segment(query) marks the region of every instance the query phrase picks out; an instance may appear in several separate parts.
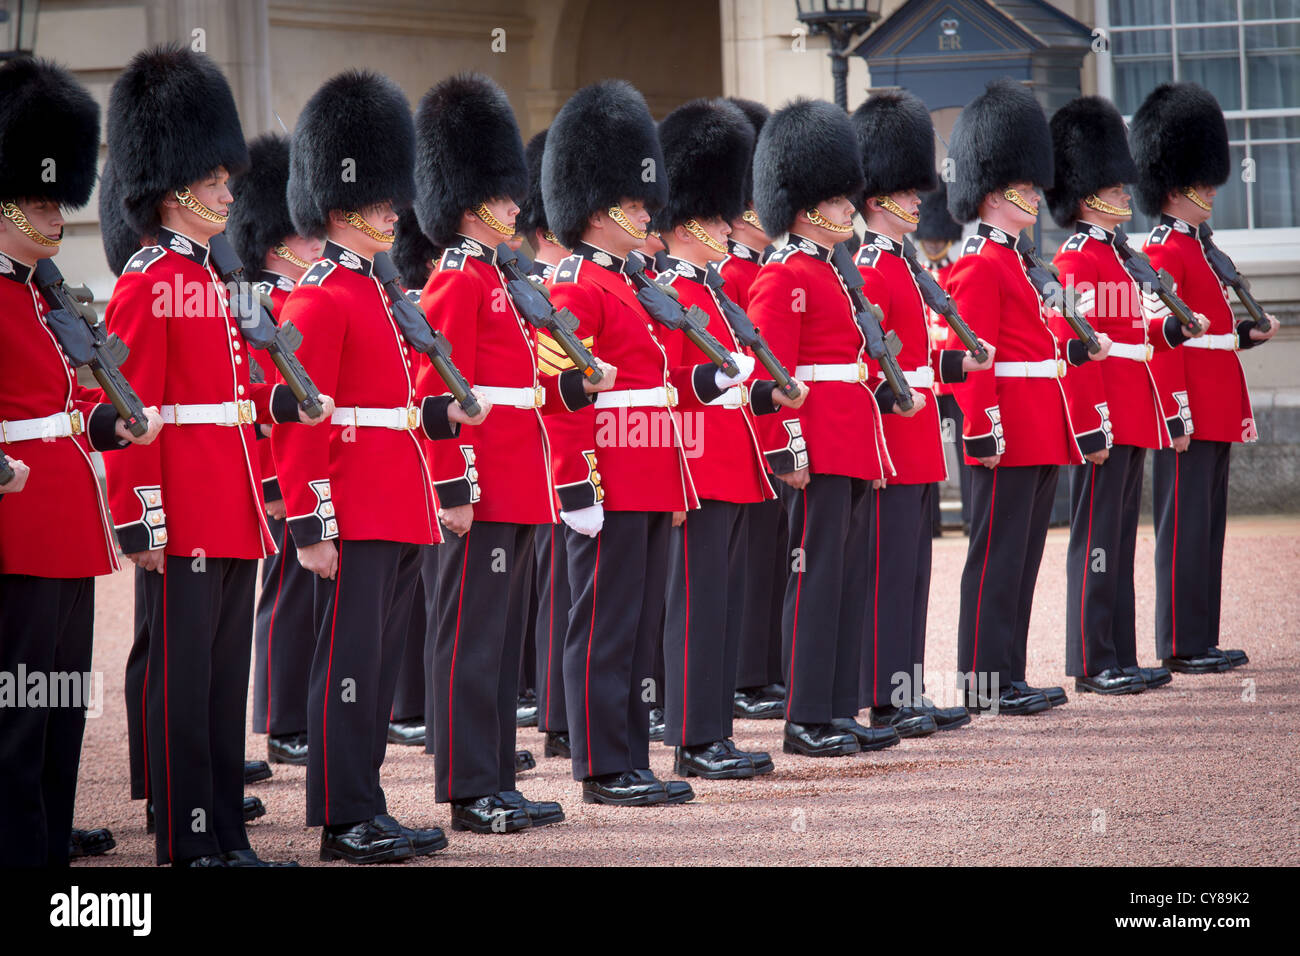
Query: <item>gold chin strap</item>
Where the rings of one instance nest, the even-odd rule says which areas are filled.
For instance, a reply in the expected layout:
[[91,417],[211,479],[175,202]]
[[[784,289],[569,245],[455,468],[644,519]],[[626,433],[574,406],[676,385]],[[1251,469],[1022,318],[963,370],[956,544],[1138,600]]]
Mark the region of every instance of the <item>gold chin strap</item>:
[[607,214],[622,228],[630,235],[639,240],[643,240],[647,238],[648,232],[635,227],[620,206],[614,205],[607,210]]
[[1208,212],[1212,212],[1212,205],[1205,202],[1192,186],[1183,188],[1183,194],[1202,210]]
[[1037,209],[1029,204],[1019,192],[1013,188],[1007,188],[1004,192],[1004,197],[1025,212],[1036,217],[1037,215]]
[[174,195],[181,206],[190,210],[203,219],[215,223],[225,223],[228,217],[216,212],[201,202],[187,189],[174,191]]
[[683,223],[683,227],[696,239],[717,253],[726,254],[727,250],[725,245],[715,239],[695,220],[691,219]]
[[514,237],[514,229],[504,224],[494,216],[488,208],[485,203],[480,203],[473,213],[489,227],[501,235],[508,237]]
[[543,237],[546,242],[559,245],[559,241],[553,232],[549,230],[546,230]]
[[891,198],[887,196],[876,196],[876,200],[881,207],[903,221],[910,224],[915,224],[919,223],[919,215],[909,213]]
[[1123,207],[1117,206],[1103,200],[1095,194],[1091,194],[1084,199],[1085,206],[1107,215],[1119,217],[1129,217],[1133,214],[1131,207]]
[[22,232],[39,245],[52,248],[60,245],[62,237],[52,238],[43,234],[32,225],[18,206],[11,202],[5,202],[1,208],[4,218],[9,219]]
[[272,250],[275,255],[282,259],[299,268],[306,269],[310,268],[311,264],[297,255],[284,244],[279,244]]
[[848,234],[852,232],[852,225],[839,225],[826,218],[816,207],[805,210],[805,214],[807,218],[812,224],[839,234]]
[[755,210],[751,208],[745,210],[741,218],[748,223],[761,231],[763,228],[762,224]]
[[937,254],[931,254],[923,242],[919,244],[922,251],[929,261],[933,262],[937,262],[941,260],[947,255],[953,244],[951,241],[946,241],[941,251]]
[[370,224],[358,213],[354,211],[348,211],[345,216],[345,221],[350,225],[376,241],[391,244],[394,240],[394,236],[380,231]]

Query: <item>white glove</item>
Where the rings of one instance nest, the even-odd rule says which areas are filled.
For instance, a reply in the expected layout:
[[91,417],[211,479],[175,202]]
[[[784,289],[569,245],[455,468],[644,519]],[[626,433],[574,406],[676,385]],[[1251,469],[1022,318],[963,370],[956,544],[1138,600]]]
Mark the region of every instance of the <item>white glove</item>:
[[576,532],[594,538],[599,534],[603,525],[604,513],[602,504],[596,504],[571,512],[560,511],[560,517],[565,524]]
[[754,358],[743,353],[731,352],[731,357],[738,367],[738,374],[734,377],[728,376],[724,370],[720,368],[715,371],[715,384],[720,389],[726,389],[746,381],[752,375],[755,365]]

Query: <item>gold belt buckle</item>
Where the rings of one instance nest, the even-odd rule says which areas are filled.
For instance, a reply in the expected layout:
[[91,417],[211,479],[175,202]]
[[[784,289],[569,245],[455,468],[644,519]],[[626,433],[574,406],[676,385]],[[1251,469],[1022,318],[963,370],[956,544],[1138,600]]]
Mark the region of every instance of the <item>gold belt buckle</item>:
[[543,407],[545,403],[545,388],[539,384],[534,386],[533,393],[534,407],[539,409]]
[[867,383],[867,366],[865,362],[860,359],[857,363],[858,383],[863,384]]
[[747,385],[743,384],[737,386],[740,392],[741,400],[740,404],[743,406],[748,405],[750,401],[750,394]]
[[420,410],[418,406],[408,406],[406,410],[407,414],[406,429],[409,431],[413,431],[419,428],[420,422]]
[[250,425],[254,424],[254,418],[251,400],[240,400],[236,402],[237,407],[238,425]]
[[1153,345],[1146,343],[1146,354],[1145,361],[1149,362],[1153,359],[1154,350]]
[[678,403],[678,398],[677,391],[673,385],[667,384],[665,387],[667,402],[667,407],[672,408],[676,407]]
[[74,409],[69,412],[71,435],[76,436],[81,435],[83,431],[83,422],[80,410]]
[[1062,359],[1056,359],[1057,369],[1057,378],[1062,379],[1066,377],[1066,367],[1067,363]]

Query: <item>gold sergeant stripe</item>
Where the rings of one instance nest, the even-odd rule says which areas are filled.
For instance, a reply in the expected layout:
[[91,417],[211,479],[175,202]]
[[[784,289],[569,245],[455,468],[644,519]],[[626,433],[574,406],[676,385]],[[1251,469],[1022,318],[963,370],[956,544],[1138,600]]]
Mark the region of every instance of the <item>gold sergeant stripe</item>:
[[[538,350],[538,369],[542,374],[557,375],[564,371],[575,368],[574,364],[553,337],[546,333],[539,331],[537,336]],[[584,346],[590,349],[594,342],[594,335],[582,340]]]

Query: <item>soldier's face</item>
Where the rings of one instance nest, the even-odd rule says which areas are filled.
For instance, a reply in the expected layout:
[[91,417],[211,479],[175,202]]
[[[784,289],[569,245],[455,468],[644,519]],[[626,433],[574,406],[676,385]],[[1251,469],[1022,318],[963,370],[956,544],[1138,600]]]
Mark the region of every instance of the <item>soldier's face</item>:
[[[229,175],[223,166],[217,169],[199,181],[189,185],[189,191],[200,203],[222,216],[228,215],[234,199],[228,187]],[[213,223],[203,218],[192,210],[179,206],[185,224],[191,228],[187,231],[205,236],[214,235],[224,230],[224,223]]]
[[1038,211],[1041,198],[1032,182],[1023,181],[1010,184],[1008,188],[1016,191],[1020,197],[1033,211],[1031,214],[1005,197],[1000,200],[1004,203],[1013,223],[1020,229],[1031,228],[1038,219]]
[[508,197],[489,200],[484,204],[493,217],[507,227],[514,229],[519,209],[516,203]]
[[[319,259],[323,250],[324,240],[293,235],[285,238],[284,244],[293,254],[310,263]],[[297,268],[282,260],[278,260],[277,271],[283,272],[286,267],[291,270]],[[298,276],[290,274],[290,279]]]
[[[647,239],[634,236],[612,219],[607,212],[600,212],[602,247],[612,254],[621,257],[626,257],[629,252],[643,248]],[[624,197],[618,202],[622,212],[632,227],[643,232],[647,231],[651,217],[643,201]]]
[[385,251],[391,249],[391,239],[398,216],[395,212],[391,201],[384,201],[357,210],[358,215],[369,225],[380,233],[391,238],[387,242],[377,239],[358,229],[353,229],[349,236],[349,247],[360,254],[369,257],[380,251]]
[[[0,249],[20,261],[31,264],[39,259],[50,258],[58,252],[59,246],[48,246],[31,239],[8,218],[0,218]],[[58,203],[43,199],[13,200],[18,210],[24,215],[32,228],[50,240],[61,240],[64,223],[64,219]]]
[[[708,219],[696,219],[697,224],[713,239],[725,248],[727,241],[732,231],[730,224],[720,216]],[[705,244],[695,240],[706,261],[720,261],[726,258],[727,254],[718,252]]]

